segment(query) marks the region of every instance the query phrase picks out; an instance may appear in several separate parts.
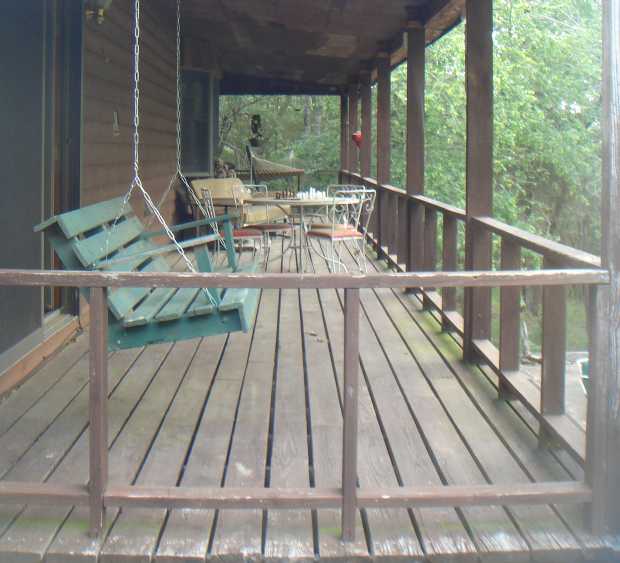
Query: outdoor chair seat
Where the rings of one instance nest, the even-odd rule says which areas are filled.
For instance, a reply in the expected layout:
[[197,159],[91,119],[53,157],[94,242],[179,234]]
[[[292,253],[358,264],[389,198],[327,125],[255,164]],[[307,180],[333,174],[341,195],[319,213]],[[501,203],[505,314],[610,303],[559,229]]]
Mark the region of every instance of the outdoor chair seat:
[[345,239],[361,239],[365,236],[360,232],[350,227],[346,228],[332,230],[331,228],[322,228],[309,230],[306,235],[309,237],[315,237],[319,238],[340,240]]

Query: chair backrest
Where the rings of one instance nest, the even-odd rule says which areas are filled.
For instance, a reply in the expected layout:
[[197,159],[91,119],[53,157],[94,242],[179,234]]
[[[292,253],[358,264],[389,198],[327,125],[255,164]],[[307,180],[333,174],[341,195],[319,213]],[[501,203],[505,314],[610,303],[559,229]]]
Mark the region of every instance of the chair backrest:
[[[123,198],[116,198],[55,216],[34,228],[38,232],[44,231],[65,269],[76,270],[96,270],[162,272],[167,272],[171,270],[170,264],[161,256],[149,256],[148,252],[157,249],[156,245],[142,237],[145,231],[143,224],[135,215],[129,203],[123,209]],[[148,293],[149,288],[120,288],[108,292],[108,303],[111,311],[117,318],[121,318],[139,301]],[[115,259],[114,263],[106,264],[106,258]],[[124,257],[128,258],[124,261],[115,261]]]
[[362,186],[346,186],[345,190],[337,190],[331,195],[335,198],[330,211],[330,220],[334,228],[338,225],[348,225],[354,229],[366,234],[371,216],[374,210],[376,197],[376,191]]

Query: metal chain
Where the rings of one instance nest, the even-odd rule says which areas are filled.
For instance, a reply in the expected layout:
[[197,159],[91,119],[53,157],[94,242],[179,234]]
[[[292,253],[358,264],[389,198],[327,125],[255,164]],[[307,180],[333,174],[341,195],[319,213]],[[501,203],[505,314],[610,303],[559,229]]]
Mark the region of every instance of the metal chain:
[[[133,141],[134,148],[133,161],[134,176],[129,189],[125,195],[119,212],[115,219],[112,227],[107,236],[106,243],[106,256],[109,256],[109,239],[111,234],[124,212],[134,189],[138,188],[142,194],[148,209],[161,225],[189,270],[193,273],[197,273],[193,264],[178,241],[150,196],[143,186],[140,176],[140,156],[139,152],[140,140],[140,0],[135,0],[134,7],[134,88],[133,96],[134,108],[134,117],[133,122],[134,126]],[[203,290],[213,306],[217,305],[215,298],[204,288]]]
[[181,0],[177,0],[176,27],[176,169],[171,178],[168,186],[157,204],[159,210],[167,198],[177,178],[181,181],[193,202],[200,211],[205,219],[209,217],[202,203],[194,191],[188,183],[182,171],[181,159],[182,157],[182,142],[181,119],[182,115],[181,54]]

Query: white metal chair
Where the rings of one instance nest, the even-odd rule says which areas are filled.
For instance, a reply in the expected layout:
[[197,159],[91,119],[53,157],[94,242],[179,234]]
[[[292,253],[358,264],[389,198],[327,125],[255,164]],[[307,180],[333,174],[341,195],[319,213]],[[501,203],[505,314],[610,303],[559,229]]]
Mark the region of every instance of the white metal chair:
[[306,236],[310,243],[322,241],[329,243],[329,251],[326,256],[320,248],[313,247],[315,252],[330,262],[336,271],[347,270],[346,266],[341,258],[340,250],[343,243],[351,242],[354,246],[355,259],[360,270],[367,272],[367,263],[365,245],[368,225],[374,209],[376,197],[376,190],[355,185],[355,189],[336,190],[333,195],[334,199],[328,210],[328,221],[314,226],[307,231]]

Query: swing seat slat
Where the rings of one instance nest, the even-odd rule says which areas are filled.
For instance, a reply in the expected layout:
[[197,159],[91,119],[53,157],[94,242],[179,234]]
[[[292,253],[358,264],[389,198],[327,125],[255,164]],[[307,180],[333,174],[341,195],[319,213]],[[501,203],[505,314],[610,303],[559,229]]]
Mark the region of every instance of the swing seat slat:
[[[208,289],[211,299],[205,290],[190,288],[119,288],[108,291],[109,325],[108,347],[111,351],[160,342],[167,342],[251,329],[258,304],[259,289]],[[153,238],[163,234],[146,232],[142,223],[135,215],[130,205],[126,205],[122,215],[123,219],[114,224],[122,205],[123,198],[117,198],[53,217],[36,227],[34,231],[44,231],[66,269],[79,270],[169,272],[173,270],[164,255],[176,252],[174,244],[156,245]],[[219,234],[212,234],[181,242],[183,248],[196,248],[200,271],[213,272],[211,257],[206,244],[218,240]],[[231,216],[220,217],[173,227],[174,233],[204,225],[211,225],[215,222],[223,224],[227,248],[234,248],[230,226]],[[256,262],[242,269],[238,268],[234,252],[227,252],[229,272],[256,271]],[[83,291],[84,296],[88,299],[88,291]]]

